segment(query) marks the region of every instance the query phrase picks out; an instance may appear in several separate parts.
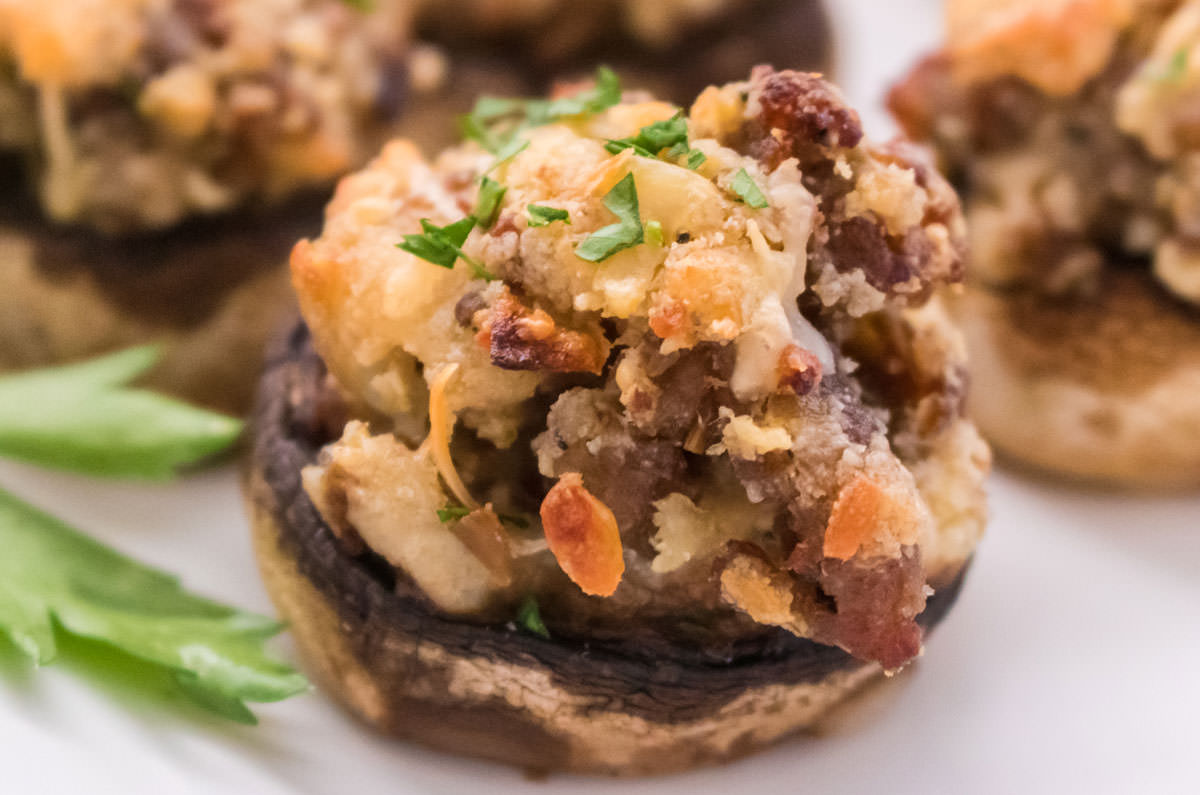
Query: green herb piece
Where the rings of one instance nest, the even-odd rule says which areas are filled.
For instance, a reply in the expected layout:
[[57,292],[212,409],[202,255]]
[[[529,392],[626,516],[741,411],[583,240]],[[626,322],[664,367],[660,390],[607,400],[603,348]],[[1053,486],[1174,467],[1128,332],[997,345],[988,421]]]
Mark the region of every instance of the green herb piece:
[[523,601],[518,610],[516,621],[521,628],[530,633],[546,639],[550,639],[550,634],[543,621],[536,598],[530,595]]
[[264,655],[263,642],[281,630],[280,623],[187,593],[173,576],[140,564],[95,541],[0,489],[0,619],[0,632],[37,665],[54,661],[63,635],[100,641],[137,660],[150,677],[154,671],[168,670],[185,694],[202,706],[234,720],[253,724],[254,719],[244,702],[274,702],[307,690],[307,681],[289,667]]
[[742,168],[735,175],[731,183],[731,190],[745,203],[752,208],[761,209],[769,206],[766,197],[750,175]]
[[461,505],[447,505],[446,507],[437,509],[436,513],[439,520],[443,523],[464,518],[471,513],[471,509]]
[[445,227],[438,227],[426,218],[420,221],[423,230],[422,234],[406,234],[402,243],[397,244],[398,248],[441,267],[450,269],[461,255],[461,247],[475,225],[475,219],[470,216]]
[[670,149],[682,144],[686,151],[688,137],[686,121],[680,112],[670,119],[655,122],[641,128],[636,136],[630,138],[611,140],[606,144],[606,149],[614,154],[626,148],[633,148],[637,154],[648,157],[655,157],[664,149]]
[[575,95],[554,100],[502,98],[490,96],[480,97],[470,113],[459,119],[460,130],[466,138],[476,141],[484,148],[498,157],[492,168],[512,158],[529,144],[519,136],[523,130],[547,124],[557,120],[587,113],[597,113],[620,103],[621,93],[619,78],[611,69],[602,66],[597,69],[594,87]]
[[475,209],[473,214],[478,225],[483,229],[490,229],[495,223],[503,198],[507,191],[507,187],[484,175],[481,181]]
[[665,150],[665,157],[671,161],[687,155],[686,165],[690,170],[694,170],[707,159],[701,151],[691,148],[688,142],[688,134],[686,121],[681,111],[670,119],[656,122],[642,127],[637,135],[631,138],[610,140],[604,145],[607,151],[615,155],[625,149],[632,149],[639,156],[654,158]]
[[99,476],[168,479],[179,467],[208,457],[228,447],[239,435],[243,423],[230,417],[195,408],[158,394],[127,386],[156,363],[161,353],[155,346],[143,346],[100,357],[83,363],[36,370],[0,377],[0,455],[42,465]]
[[[470,514],[472,510],[466,506],[451,503],[444,507],[436,510],[437,517],[443,523],[460,520]],[[530,525],[524,517],[500,513],[496,515],[501,522],[521,528],[526,528]]]
[[599,262],[622,250],[644,243],[644,231],[640,220],[638,199],[634,177],[632,172],[620,180],[605,196],[603,205],[618,217],[618,222],[602,228],[591,234],[575,248],[575,252],[578,257],[588,262]]
[[568,225],[571,224],[567,210],[545,206],[530,204],[527,206],[528,220],[528,226],[533,227],[541,227],[546,226],[556,221],[562,221]]
[[674,146],[667,154],[668,158],[677,159],[682,156],[686,155],[685,165],[690,170],[695,170],[707,160],[707,156],[700,150],[691,148],[686,144],[683,144]]
[[374,10],[374,0],[342,0],[344,4],[350,7],[363,12],[369,12]]
[[1187,45],[1176,50],[1168,63],[1157,78],[1160,82],[1175,84],[1180,83],[1186,75],[1189,63],[1190,49]]
[[635,154],[648,158],[655,158],[656,154],[644,148],[632,143],[632,139],[617,139],[615,140],[609,140],[604,144],[604,148],[611,154],[617,154],[626,149],[633,149]]
[[608,66],[601,66],[596,69],[595,82],[591,88],[571,96],[548,101],[532,101],[533,112],[528,112],[530,125],[535,126],[571,116],[599,113],[618,104],[621,99],[621,90],[619,77]]
[[422,234],[405,234],[403,241],[397,247],[422,259],[444,268],[451,269],[460,257],[471,269],[475,277],[491,281],[497,278],[480,263],[466,255],[460,248],[476,224],[475,216],[469,216],[444,227],[438,227],[428,219],[421,219]]
[[657,246],[662,246],[664,241],[663,229],[661,223],[656,220],[651,220],[645,224],[645,233],[646,241],[651,244]]

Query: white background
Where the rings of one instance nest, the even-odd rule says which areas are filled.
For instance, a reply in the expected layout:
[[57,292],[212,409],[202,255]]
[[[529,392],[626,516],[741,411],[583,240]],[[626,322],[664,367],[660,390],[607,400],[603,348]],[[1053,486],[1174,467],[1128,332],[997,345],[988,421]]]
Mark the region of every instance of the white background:
[[[1138,498],[1113,496],[1040,483],[1002,469],[991,481],[993,520],[957,608],[929,641],[926,656],[894,681],[858,700],[817,736],[799,738],[737,765],[635,784],[559,776],[535,783],[507,768],[449,757],[382,740],[344,716],[319,693],[256,709],[263,723],[255,729],[232,726],[130,689],[107,687],[58,667],[33,673],[0,656],[0,793],[401,793],[689,793],[756,790],[819,793],[1200,793],[1200,498]],[[0,484],[139,558],[183,574],[188,586],[259,612],[271,610],[256,575],[233,467],[160,486],[112,484],[0,464]],[[841,80],[876,138],[891,132],[878,101],[885,86],[939,36],[933,0],[832,0],[840,31]]]

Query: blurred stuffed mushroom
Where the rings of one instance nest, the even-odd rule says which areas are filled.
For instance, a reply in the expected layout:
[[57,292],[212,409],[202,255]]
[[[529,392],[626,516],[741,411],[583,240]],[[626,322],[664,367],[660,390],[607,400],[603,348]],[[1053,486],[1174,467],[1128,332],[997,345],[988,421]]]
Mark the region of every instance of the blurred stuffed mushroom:
[[933,143],[947,172],[962,190],[971,239],[971,280],[957,308],[976,363],[972,413],[997,450],[1018,461],[1050,472],[1113,486],[1159,489],[1200,487],[1200,200],[1200,4],[1175,0],[1056,0],[1052,2],[956,0],[947,4],[949,38],[942,49],[922,62],[892,93],[892,108],[910,135]]
[[759,67],[745,81],[705,89],[687,112],[662,101],[623,101],[614,77],[603,69],[591,86],[547,100],[482,102],[467,127],[474,140],[427,160],[407,141],[393,141],[369,167],[341,181],[319,238],[296,245],[291,268],[306,323],[277,345],[261,386],[248,488],[264,579],[316,674],[351,709],[386,731],[435,746],[537,768],[636,774],[683,769],[741,755],[807,725],[882,671],[898,671],[921,652],[925,634],[950,608],[984,526],[987,450],[962,412],[966,380],[961,340],[941,310],[935,293],[962,276],[962,220],[954,193],[907,144],[872,145],[837,89],[814,74]]
[[363,163],[389,137],[403,131],[409,108],[435,117],[454,91],[504,90],[519,85],[499,72],[463,66],[461,75],[425,47],[410,44],[410,3],[378,0],[362,7],[342,0],[52,0],[38,3],[0,0],[0,169],[9,188],[0,204],[0,369],[16,368],[72,359],[151,339],[165,345],[165,358],[151,376],[152,384],[222,408],[240,409],[248,400],[266,336],[292,304],[284,263],[292,241],[319,228],[321,208],[336,178]]
[[740,78],[756,63],[771,62],[778,66],[826,71],[831,67],[833,48],[828,16],[820,0],[596,0],[584,4],[565,0],[460,0],[454,3],[426,1],[420,4],[419,27],[423,35],[454,50],[491,51],[518,62],[539,83],[548,75],[572,76],[598,62],[611,64],[631,87],[650,90],[665,99],[687,103],[707,85]]

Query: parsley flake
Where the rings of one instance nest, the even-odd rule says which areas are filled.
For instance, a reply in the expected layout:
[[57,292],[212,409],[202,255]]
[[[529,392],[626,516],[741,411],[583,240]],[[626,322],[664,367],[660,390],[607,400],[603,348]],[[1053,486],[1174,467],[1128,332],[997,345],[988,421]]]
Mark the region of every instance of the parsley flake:
[[761,190],[746,170],[742,168],[735,174],[730,186],[732,191],[747,205],[756,209],[761,209],[769,206],[767,199]]
[[503,198],[507,191],[507,187],[484,175],[481,181],[475,209],[473,214],[477,224],[483,229],[490,229],[494,224],[498,215]]
[[638,199],[634,177],[631,172],[620,180],[605,196],[603,202],[604,206],[617,216],[618,221],[600,229],[590,235],[576,247],[575,252],[578,257],[588,262],[599,262],[622,250],[644,243],[644,231],[640,220]]
[[650,158],[658,157],[664,150],[666,159],[675,160],[687,155],[686,167],[694,170],[707,159],[701,151],[689,147],[687,123],[681,111],[670,119],[658,121],[641,128],[636,136],[629,138],[610,140],[605,144],[605,150],[612,154],[617,154],[625,149],[631,149],[639,156]]
[[528,226],[533,227],[544,227],[556,221],[562,221],[569,225],[571,224],[567,210],[545,206],[530,204],[527,206],[528,220]]
[[464,518],[471,513],[471,509],[461,505],[447,505],[446,507],[437,509],[436,514],[439,520],[443,523]]
[[471,112],[459,119],[460,130],[465,138],[475,141],[498,158],[492,169],[513,157],[527,146],[528,142],[519,135],[525,130],[569,117],[601,112],[621,102],[621,91],[619,78],[610,68],[602,66],[597,69],[594,86],[572,96],[555,99],[521,99],[484,96],[477,100]]
[[428,219],[421,219],[422,234],[404,234],[404,240],[396,247],[442,268],[452,269],[456,261],[461,258],[472,270],[475,277],[491,281],[497,278],[480,263],[466,255],[461,248],[476,223],[475,216],[469,216],[444,227],[438,227]]
[[[472,513],[472,509],[457,503],[449,503],[444,507],[436,510],[436,514],[440,522],[444,523],[461,520]],[[497,513],[497,518],[503,523],[524,529],[529,527],[529,522],[523,517],[509,514]]]
[[521,628],[530,633],[546,639],[551,637],[549,632],[541,616],[539,607],[536,598],[530,595],[523,601],[518,610],[516,618],[516,622]]

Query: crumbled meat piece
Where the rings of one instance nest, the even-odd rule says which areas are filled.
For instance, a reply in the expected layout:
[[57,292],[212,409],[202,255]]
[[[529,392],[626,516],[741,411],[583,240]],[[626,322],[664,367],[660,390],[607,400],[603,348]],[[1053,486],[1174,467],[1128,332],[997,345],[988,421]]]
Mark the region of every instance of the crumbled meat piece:
[[819,384],[821,377],[821,370],[820,361],[809,351],[795,344],[788,345],[781,355],[778,367],[780,385],[789,389],[796,394],[802,396],[808,394]]
[[858,113],[848,106],[840,91],[818,75],[787,70],[777,72],[768,67],[757,67],[751,77],[750,104],[757,102],[760,110],[757,120],[768,132],[778,130],[783,134],[780,140],[787,152],[795,157],[812,145],[830,148],[854,148],[862,141],[863,131]]
[[599,373],[607,358],[607,342],[600,333],[590,334],[558,326],[545,310],[528,308],[507,289],[492,304],[484,327],[480,329],[478,340],[489,349],[492,362],[495,366],[508,370]]
[[819,633],[857,657],[876,660],[887,670],[898,669],[921,652],[922,633],[914,618],[925,608],[926,596],[924,575],[919,558],[913,548],[906,548],[903,555],[897,558],[840,561],[828,558],[822,562],[821,588],[836,602],[836,612],[817,624],[824,630]]

